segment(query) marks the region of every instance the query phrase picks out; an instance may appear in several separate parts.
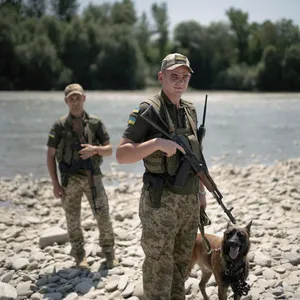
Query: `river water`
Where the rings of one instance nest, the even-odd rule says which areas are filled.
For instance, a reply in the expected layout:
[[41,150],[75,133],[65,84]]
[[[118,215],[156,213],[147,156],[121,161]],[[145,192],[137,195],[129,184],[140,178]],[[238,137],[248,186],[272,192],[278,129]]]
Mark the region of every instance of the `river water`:
[[[206,119],[206,136],[204,140],[204,153],[209,167],[218,164],[226,164],[230,163],[242,166],[254,163],[271,164],[278,160],[283,160],[300,156],[300,94],[286,93],[256,93],[208,92],[208,107]],[[34,178],[48,177],[46,162],[46,144],[49,130],[56,119],[67,112],[67,107],[64,101],[62,92],[0,92],[0,177],[13,177],[18,174],[24,175],[33,174]],[[115,150],[125,129],[130,112],[142,101],[155,92],[151,91],[125,92],[87,92],[87,100],[85,106],[87,112],[98,115],[104,122],[110,135],[114,151],[113,156],[106,158],[102,166],[104,172],[113,168],[117,170],[142,173],[144,165],[140,162],[129,165],[118,165],[115,159]],[[198,117],[201,122],[205,95],[205,92],[187,92],[184,98],[194,102],[198,113]]]

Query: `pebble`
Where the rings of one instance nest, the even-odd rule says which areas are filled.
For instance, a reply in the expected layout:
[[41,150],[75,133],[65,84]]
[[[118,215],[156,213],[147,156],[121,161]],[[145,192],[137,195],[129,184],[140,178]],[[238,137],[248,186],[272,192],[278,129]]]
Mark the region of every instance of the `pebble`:
[[[120,260],[120,266],[111,270],[101,268],[104,258],[98,245],[99,232],[86,198],[82,201],[82,223],[89,270],[82,270],[74,267],[74,259],[69,255],[70,247],[64,214],[59,201],[52,196],[52,188],[49,179],[34,180],[31,176],[17,176],[13,179],[0,179],[1,198],[0,203],[0,275],[0,299],[29,299],[33,300],[48,299],[68,300],[83,299],[119,299],[138,300],[142,293],[142,266],[144,254],[140,244],[141,226],[138,214],[138,203],[141,186],[141,175],[113,171],[104,175],[104,182],[110,203],[110,208],[116,239],[116,254]],[[300,299],[300,215],[299,203],[300,197],[300,159],[292,159],[269,166],[253,165],[246,167],[239,167],[231,165],[212,167],[210,173],[224,197],[224,204],[234,208],[233,213],[239,224],[244,225],[253,220],[251,231],[250,272],[248,281],[251,286],[250,292],[242,300],[271,299]],[[227,217],[208,192],[207,197],[208,206],[207,211],[213,223],[205,228],[207,233],[222,233],[227,225]],[[185,284],[186,299],[202,299],[198,284],[201,278],[201,272],[196,265]],[[213,299],[217,299],[217,290],[215,280],[211,277],[206,292]],[[13,206],[1,205],[1,201],[11,201]]]

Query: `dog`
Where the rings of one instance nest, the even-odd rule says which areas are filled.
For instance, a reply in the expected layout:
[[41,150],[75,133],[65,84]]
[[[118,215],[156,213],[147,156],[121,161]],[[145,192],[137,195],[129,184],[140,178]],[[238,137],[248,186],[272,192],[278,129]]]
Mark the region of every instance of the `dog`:
[[205,300],[209,299],[206,293],[205,286],[213,273],[218,287],[218,294],[219,300],[226,300],[228,288],[230,285],[234,294],[234,300],[240,300],[242,295],[246,295],[251,287],[244,281],[247,279],[249,272],[249,263],[247,257],[247,255],[250,249],[250,232],[252,221],[245,227],[236,227],[228,223],[227,227],[222,238],[215,235],[205,234],[205,236],[209,242],[211,247],[211,252],[208,254],[201,234],[198,234],[196,240],[193,250],[192,261],[191,260],[190,271],[197,264],[202,271],[202,276],[199,287],[204,299]]

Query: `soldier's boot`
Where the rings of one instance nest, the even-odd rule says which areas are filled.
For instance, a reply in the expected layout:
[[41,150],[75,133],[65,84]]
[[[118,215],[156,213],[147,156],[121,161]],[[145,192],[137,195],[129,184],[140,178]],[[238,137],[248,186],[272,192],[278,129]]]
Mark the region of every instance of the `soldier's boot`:
[[106,252],[104,253],[106,261],[106,267],[107,269],[111,269],[119,265],[119,261],[116,257],[114,253],[114,251],[110,252]]
[[89,268],[89,265],[88,265],[86,257],[82,257],[84,258],[75,258],[76,263],[76,267],[83,269],[85,269]]

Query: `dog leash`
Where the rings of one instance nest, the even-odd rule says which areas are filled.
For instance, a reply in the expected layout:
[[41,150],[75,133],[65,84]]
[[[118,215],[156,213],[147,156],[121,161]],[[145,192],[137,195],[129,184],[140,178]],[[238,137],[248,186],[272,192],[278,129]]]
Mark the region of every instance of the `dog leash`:
[[211,222],[205,211],[203,207],[201,205],[200,210],[200,217],[198,225],[199,229],[201,233],[201,235],[205,245],[207,254],[213,253],[212,252],[211,246],[208,240],[205,236],[205,231],[204,227],[212,224],[211,223]]

